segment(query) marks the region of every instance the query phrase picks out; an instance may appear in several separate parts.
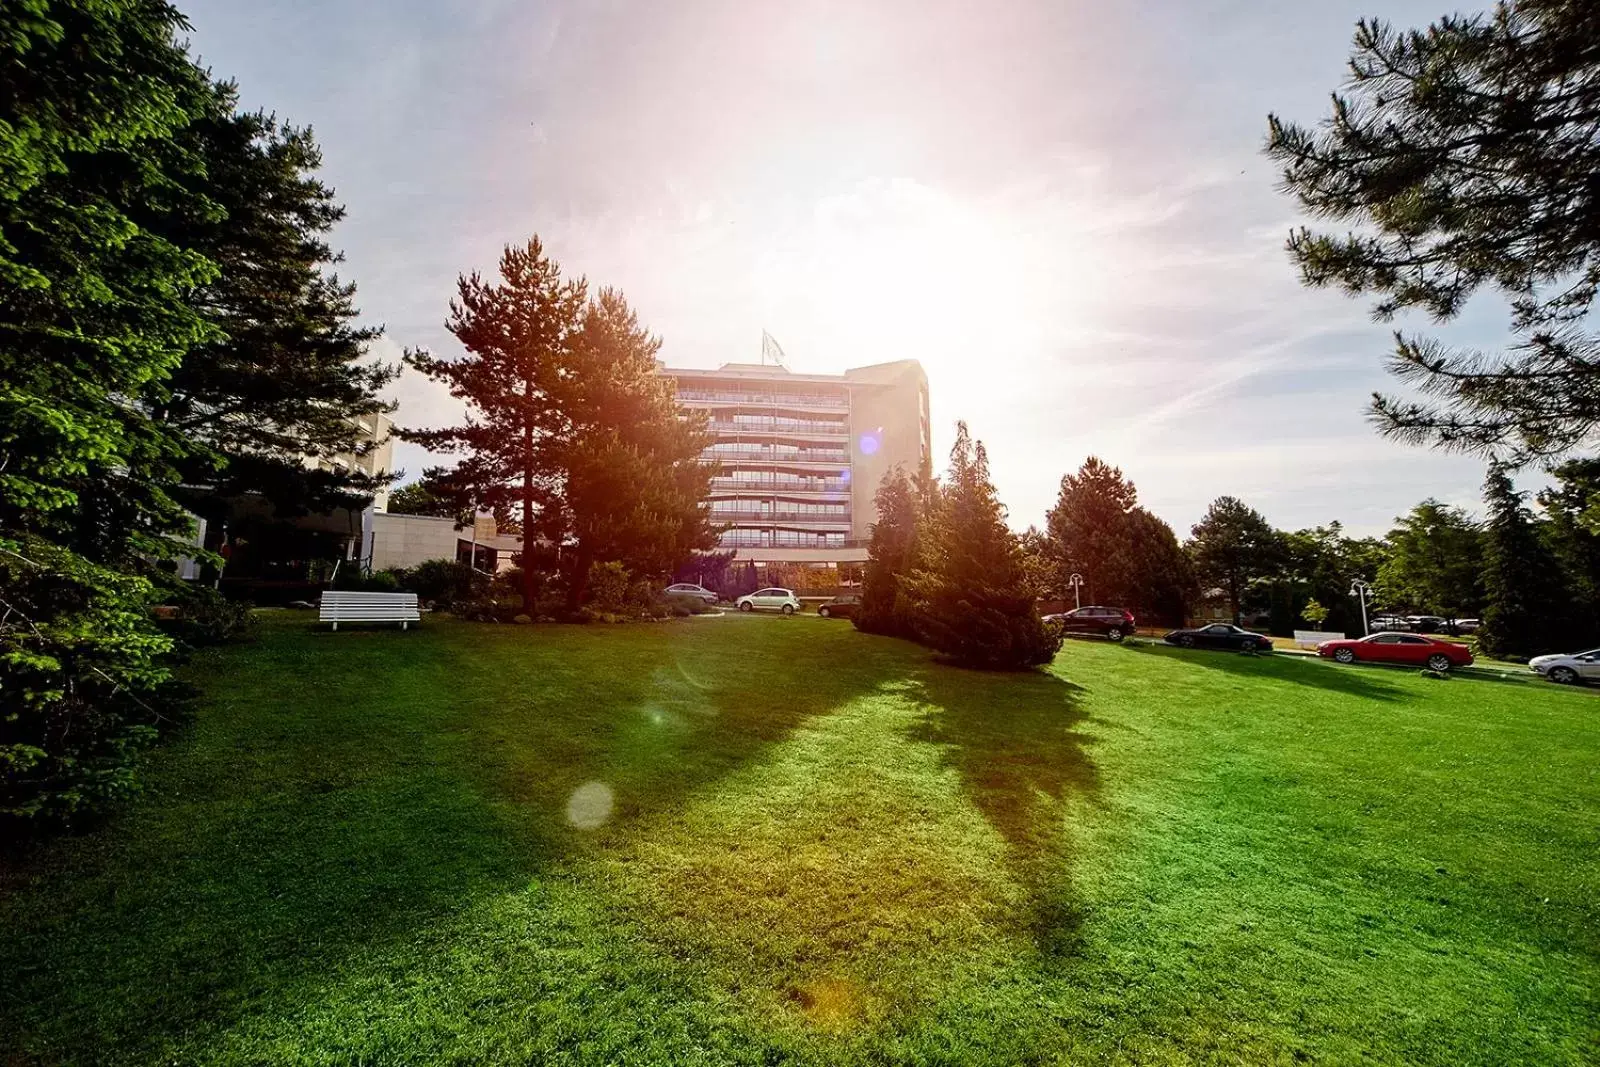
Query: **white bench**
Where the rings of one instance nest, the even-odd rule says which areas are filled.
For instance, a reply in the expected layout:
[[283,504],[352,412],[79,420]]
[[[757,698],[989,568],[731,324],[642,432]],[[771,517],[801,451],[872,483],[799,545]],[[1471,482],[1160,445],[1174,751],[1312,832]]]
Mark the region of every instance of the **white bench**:
[[332,623],[333,630],[337,631],[340,622],[400,622],[404,630],[411,621],[421,621],[416,593],[335,591],[322,592],[320,603],[320,621]]
[[1342,632],[1329,632],[1303,631],[1295,630],[1294,637],[1296,647],[1303,649],[1315,649],[1321,642],[1335,640],[1343,640],[1347,636]]

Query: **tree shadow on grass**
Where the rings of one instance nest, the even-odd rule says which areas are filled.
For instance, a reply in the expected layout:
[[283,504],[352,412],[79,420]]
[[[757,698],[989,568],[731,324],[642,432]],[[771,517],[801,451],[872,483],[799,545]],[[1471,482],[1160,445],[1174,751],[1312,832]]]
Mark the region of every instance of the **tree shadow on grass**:
[[1173,661],[1262,681],[1292,683],[1375,700],[1392,701],[1402,697],[1401,691],[1358,668],[1352,669],[1302,657],[1274,655],[1254,655],[1231,651],[1182,649],[1162,644],[1129,641],[1124,647],[1142,656]]
[[[729,641],[690,621],[653,628],[438,627],[437,634],[369,633],[338,641],[285,627],[249,649],[219,650],[194,665],[209,694],[200,722],[185,740],[158,755],[146,798],[93,833],[55,843],[27,859],[0,891],[0,1060],[157,1062],[280,1003],[286,989],[310,988],[350,955],[409,939],[484,899],[519,891],[639,812],[659,809],[754,757],[805,722],[872,688],[883,673],[900,671],[920,651],[869,638],[850,648],[850,670],[838,669],[847,632],[752,631],[755,641]],[[606,825],[590,832],[571,824],[567,799],[590,779],[610,783],[617,801]]]
[[1034,941],[1047,956],[1075,955],[1085,915],[1072,886],[1074,835],[1069,811],[1076,802],[1092,801],[1099,790],[1099,777],[1080,728],[1089,717],[1077,704],[1082,688],[1044,670],[1011,674],[978,672],[933,665],[915,677],[917,697],[928,706],[912,737],[939,746],[959,776],[972,803],[1007,844],[1015,874],[1029,894],[1031,912],[1028,921]]

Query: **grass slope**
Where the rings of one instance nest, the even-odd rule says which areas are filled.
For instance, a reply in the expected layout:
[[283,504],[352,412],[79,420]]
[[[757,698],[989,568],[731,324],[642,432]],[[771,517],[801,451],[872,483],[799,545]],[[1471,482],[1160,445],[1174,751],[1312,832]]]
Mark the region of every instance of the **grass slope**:
[[209,1063],[1286,1063],[1577,1064],[1600,1046],[1600,706],[1594,693],[1208,653],[1070,642],[1050,673],[999,676],[935,666],[921,649],[815,619],[709,618],[631,627],[484,627],[430,619],[421,632],[317,632],[301,617],[273,623],[260,645],[206,654],[191,670],[208,701],[191,735],[158,755],[147,798],[105,827],[38,852],[0,882],[0,1062]]

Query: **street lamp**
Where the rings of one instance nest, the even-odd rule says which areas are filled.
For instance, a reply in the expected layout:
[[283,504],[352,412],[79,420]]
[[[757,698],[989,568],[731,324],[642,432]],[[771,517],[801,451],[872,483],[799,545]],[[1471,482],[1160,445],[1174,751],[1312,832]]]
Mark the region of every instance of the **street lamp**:
[[1081,575],[1077,573],[1072,573],[1069,578],[1068,583],[1073,590],[1074,594],[1075,609],[1081,607],[1080,594],[1080,588],[1083,583],[1083,579]]
[[1360,601],[1364,636],[1370,633],[1367,611],[1367,599],[1373,584],[1358,577],[1351,582],[1350,594],[1359,597]]

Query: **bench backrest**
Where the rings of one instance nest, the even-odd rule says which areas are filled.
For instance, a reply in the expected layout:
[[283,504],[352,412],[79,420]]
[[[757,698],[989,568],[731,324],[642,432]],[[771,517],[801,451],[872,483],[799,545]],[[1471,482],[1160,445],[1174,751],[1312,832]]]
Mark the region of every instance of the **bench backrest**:
[[1298,648],[1313,649],[1319,644],[1325,641],[1345,639],[1346,635],[1341,632],[1329,632],[1303,631],[1295,630],[1294,639]]
[[336,591],[328,590],[322,593],[319,606],[321,620],[376,621],[420,621],[417,593]]

